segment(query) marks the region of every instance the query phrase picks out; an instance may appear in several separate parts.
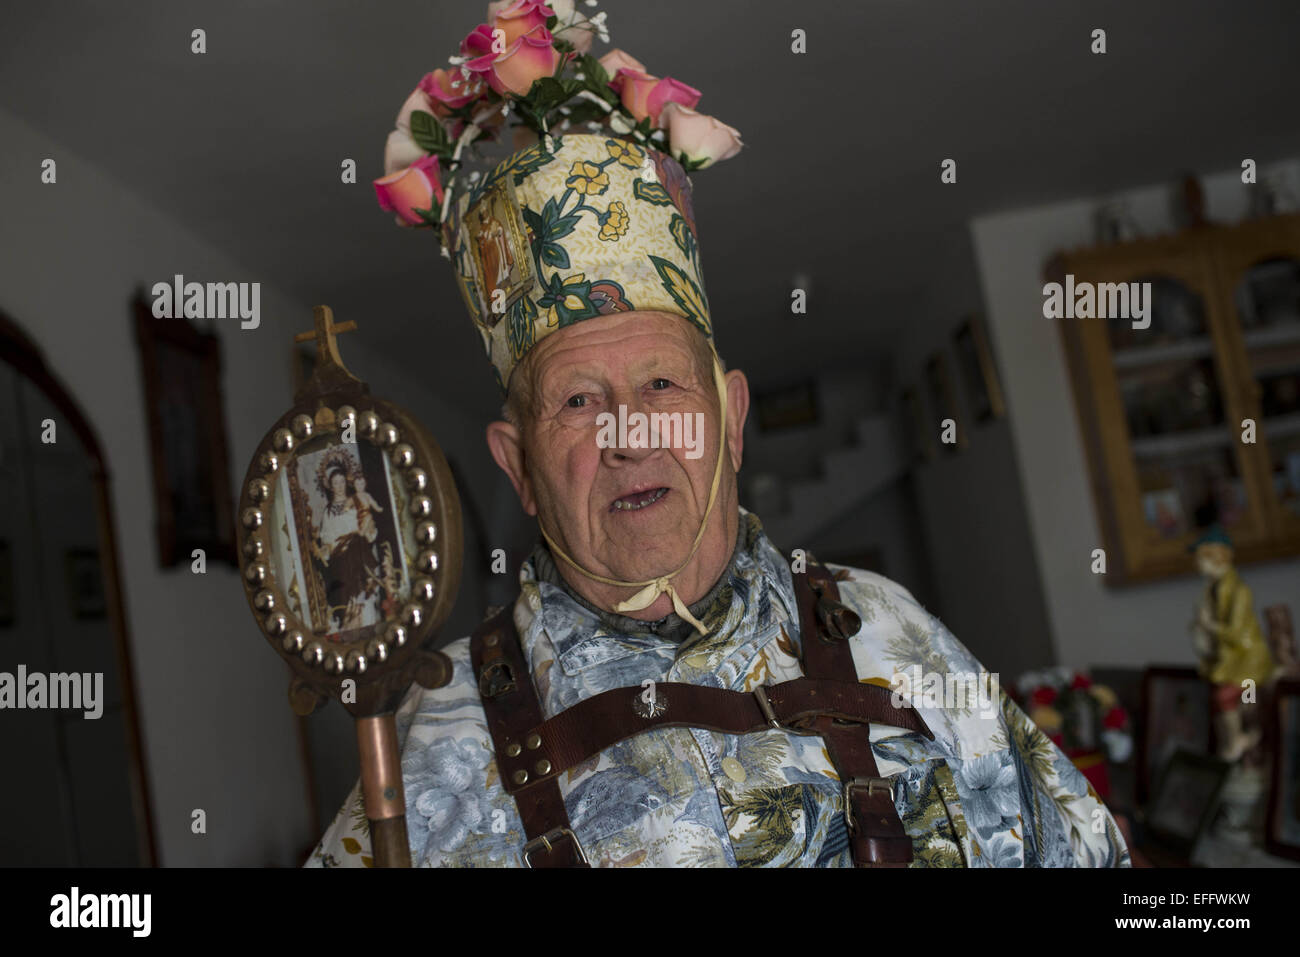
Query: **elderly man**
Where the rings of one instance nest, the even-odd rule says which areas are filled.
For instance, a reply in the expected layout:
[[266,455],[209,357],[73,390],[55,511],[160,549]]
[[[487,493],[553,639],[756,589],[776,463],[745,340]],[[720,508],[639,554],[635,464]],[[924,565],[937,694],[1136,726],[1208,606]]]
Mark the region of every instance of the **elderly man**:
[[[1129,854],[1112,817],[1078,770],[1027,718],[963,646],[902,587],[874,573],[818,565],[794,543],[773,544],[736,496],[749,394],[745,376],[718,361],[700,271],[689,183],[674,159],[626,139],[571,134],[512,156],[462,198],[450,230],[461,287],[506,393],[505,420],[487,427],[487,445],[539,527],[541,542],[521,569],[518,601],[445,650],[455,664],[452,683],[432,691],[413,686],[397,715],[413,862],[426,866],[1128,866]],[[518,217],[505,230],[531,272],[505,289],[504,312],[480,297],[471,225],[484,204]],[[366,818],[357,788],[308,862],[316,867],[370,863]],[[703,421],[703,445],[663,440],[667,423]],[[632,420],[659,424],[610,442],[609,422]]]

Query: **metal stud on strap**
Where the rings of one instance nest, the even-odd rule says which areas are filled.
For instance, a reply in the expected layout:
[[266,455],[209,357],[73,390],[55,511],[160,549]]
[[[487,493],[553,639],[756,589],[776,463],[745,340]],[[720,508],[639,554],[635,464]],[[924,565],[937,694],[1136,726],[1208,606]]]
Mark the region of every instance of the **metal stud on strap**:
[[844,812],[846,825],[850,834],[855,834],[856,828],[852,814],[851,796],[854,788],[866,788],[869,795],[878,789],[888,792],[892,802],[894,798],[894,788],[893,781],[885,778],[874,777],[872,778],[852,778],[844,784],[843,791]]
[[530,855],[540,850],[544,850],[548,854],[552,852],[555,843],[564,837],[569,838],[577,852],[578,857],[583,864],[589,863],[581,844],[572,830],[567,827],[558,827],[526,843],[523,850],[523,858],[527,867],[532,868]]

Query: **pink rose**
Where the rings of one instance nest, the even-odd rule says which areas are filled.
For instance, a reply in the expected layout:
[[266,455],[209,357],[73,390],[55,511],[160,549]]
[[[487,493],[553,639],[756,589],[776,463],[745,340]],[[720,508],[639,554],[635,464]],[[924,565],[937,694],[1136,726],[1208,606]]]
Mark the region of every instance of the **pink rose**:
[[509,92],[521,97],[527,94],[533,83],[537,79],[554,75],[563,56],[554,48],[551,35],[543,26],[521,37],[495,63],[493,72],[487,80],[500,95]]
[[409,132],[401,129],[391,131],[386,142],[384,157],[384,167],[385,175],[389,175],[409,167],[426,155],[425,151],[414,141]]
[[427,95],[433,108],[431,112],[440,117],[446,116],[451,109],[455,109],[477,100],[486,93],[487,87],[480,76],[472,74],[467,78],[457,69],[449,70],[437,68],[420,80],[419,89]]
[[668,133],[669,142],[674,158],[684,153],[690,161],[705,160],[702,168],[734,156],[743,145],[738,131],[708,115],[702,114],[678,102],[668,102],[661,113],[662,124]]
[[438,160],[433,156],[425,156],[407,168],[373,181],[380,207],[397,214],[399,223],[405,225],[427,225],[415,209],[431,210],[435,218],[443,200],[443,188],[440,182]]
[[542,25],[519,37],[500,54],[493,52],[492,26],[482,24],[469,34],[462,43],[461,54],[471,58],[464,64],[470,71],[480,76],[501,96],[510,93],[520,97],[526,95],[534,80],[554,74],[561,60],[561,55],[552,44],[552,36]]
[[417,87],[408,97],[401,108],[395,122],[396,129],[410,134],[410,119],[412,112],[421,111],[437,115],[445,115],[445,110],[440,114],[436,113],[436,105],[422,88]]
[[517,39],[528,34],[538,27],[545,28],[547,19],[554,15],[554,11],[541,0],[516,0],[512,3],[493,3],[489,5],[488,19],[492,27],[501,29],[504,33],[504,43],[508,50]]
[[462,42],[460,50],[461,55],[469,58],[463,65],[473,73],[485,79],[498,55],[493,49],[493,27],[488,24],[481,24],[469,33]]
[[611,82],[611,86],[620,94],[624,108],[638,122],[648,117],[653,127],[661,127],[661,113],[668,103],[678,103],[693,108],[699,101],[701,92],[672,78],[658,78],[647,73],[629,68],[620,68]]
[[612,81],[620,70],[625,69],[643,74],[647,72],[643,64],[620,49],[615,48],[600,58],[599,62],[609,75]]

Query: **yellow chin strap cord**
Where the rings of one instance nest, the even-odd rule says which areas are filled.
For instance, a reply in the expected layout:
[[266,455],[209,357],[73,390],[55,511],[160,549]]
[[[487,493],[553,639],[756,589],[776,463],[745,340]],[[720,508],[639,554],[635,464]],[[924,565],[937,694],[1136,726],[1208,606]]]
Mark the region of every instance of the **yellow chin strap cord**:
[[722,462],[726,449],[727,396],[724,377],[715,352],[713,362],[713,372],[720,403],[721,423],[719,448],[706,511],[689,553],[684,562],[672,573],[658,578],[637,582],[628,582],[611,579],[590,572],[565,553],[547,533],[539,518],[539,528],[547,544],[555,554],[588,578],[608,585],[642,589],[630,598],[615,605],[613,610],[619,613],[644,609],[656,601],[659,595],[666,592],[671,598],[675,612],[684,620],[689,622],[702,635],[707,636],[708,632],[704,625],[692,615],[671,582],[693,559],[700,545],[715,503],[720,480]]

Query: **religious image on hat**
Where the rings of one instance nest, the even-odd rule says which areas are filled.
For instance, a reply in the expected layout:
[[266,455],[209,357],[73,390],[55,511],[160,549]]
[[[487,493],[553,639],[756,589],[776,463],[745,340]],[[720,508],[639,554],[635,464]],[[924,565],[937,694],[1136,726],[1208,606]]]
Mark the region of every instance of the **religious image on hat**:
[[[580,14],[573,0],[507,0],[489,5],[487,21],[470,32],[448,64],[426,75],[403,104],[385,148],[385,175],[374,183],[379,204],[404,226],[436,228],[470,316],[480,334],[503,394],[519,361],[541,338],[582,319],[621,312],[661,311],[683,317],[712,342],[712,325],[703,280],[689,173],[735,155],[742,146],[737,130],[695,110],[701,92],[675,79],[655,76],[640,62],[616,48],[598,59],[589,52],[595,38],[609,42],[604,13]],[[487,146],[500,141],[509,124],[513,152],[486,171],[469,168]]]

